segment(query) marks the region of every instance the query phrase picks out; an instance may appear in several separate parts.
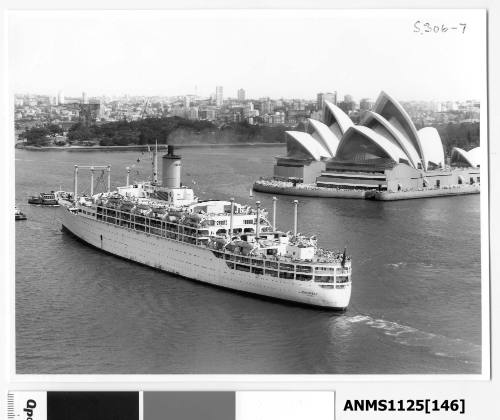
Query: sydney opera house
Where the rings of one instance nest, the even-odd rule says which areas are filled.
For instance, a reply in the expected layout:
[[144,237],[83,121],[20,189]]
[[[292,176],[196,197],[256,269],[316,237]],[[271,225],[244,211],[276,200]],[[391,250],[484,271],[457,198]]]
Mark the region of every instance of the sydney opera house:
[[458,148],[453,149],[450,161],[446,161],[440,136],[435,128],[427,127],[418,130],[401,104],[385,92],[381,92],[372,111],[367,111],[357,126],[340,108],[327,100],[323,112],[323,121],[309,119],[306,132],[287,131],[287,152],[285,156],[277,156],[274,168],[274,178],[278,180],[293,180],[307,184],[340,189],[375,189],[385,191],[415,190],[427,187],[438,188],[451,185],[480,183],[480,152],[479,147],[467,152]]

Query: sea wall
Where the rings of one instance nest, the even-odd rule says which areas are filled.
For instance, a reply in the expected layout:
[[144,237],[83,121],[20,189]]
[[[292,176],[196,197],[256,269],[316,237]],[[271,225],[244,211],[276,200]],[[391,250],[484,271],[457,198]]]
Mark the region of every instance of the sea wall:
[[438,189],[434,188],[408,191],[393,192],[372,190],[348,190],[336,189],[324,187],[319,187],[309,184],[298,184],[295,186],[289,182],[266,180],[259,180],[254,183],[253,188],[254,191],[275,194],[316,197],[333,198],[367,199],[377,201],[391,201],[413,199],[463,195],[480,193],[480,188],[478,184],[472,185],[464,185]]
[[426,189],[411,191],[390,192],[386,191],[366,191],[365,198],[369,200],[384,201],[404,200],[411,199],[426,198],[437,197],[452,196],[474,194],[480,193],[480,187],[476,185],[463,185],[459,187],[433,189]]
[[[271,182],[263,181],[256,181],[253,186],[253,190],[260,192],[275,194],[279,194],[299,196],[334,198],[346,198],[363,199],[364,197],[365,191],[359,190],[343,190],[320,187],[308,184],[298,184],[294,187],[290,182],[289,185],[275,185]],[[287,182],[282,184],[288,184]]]

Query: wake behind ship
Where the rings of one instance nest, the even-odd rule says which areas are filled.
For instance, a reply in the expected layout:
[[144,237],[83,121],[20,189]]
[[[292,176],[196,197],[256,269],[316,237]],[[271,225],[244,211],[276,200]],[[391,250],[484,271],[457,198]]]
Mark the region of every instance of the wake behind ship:
[[[162,157],[162,183],[157,178],[157,152],[153,154],[154,160],[152,182],[130,183],[128,174],[126,185],[110,192],[110,167],[75,166],[74,193],[57,192],[63,228],[91,246],[132,261],[202,282],[247,293],[333,309],[344,310],[348,306],[351,293],[351,259],[345,252],[326,250],[318,247],[316,237],[297,234],[297,202],[295,202],[294,232],[284,232],[276,229],[276,200],[273,201],[273,220],[269,223],[267,211],[257,202],[256,208],[236,203],[233,199],[200,201],[195,196],[193,190],[181,185],[181,157],[174,154],[173,147],[169,146],[167,154]],[[92,185],[90,195],[78,195],[78,169],[90,169],[92,184],[94,171],[100,169],[108,170],[108,193],[93,194]]]

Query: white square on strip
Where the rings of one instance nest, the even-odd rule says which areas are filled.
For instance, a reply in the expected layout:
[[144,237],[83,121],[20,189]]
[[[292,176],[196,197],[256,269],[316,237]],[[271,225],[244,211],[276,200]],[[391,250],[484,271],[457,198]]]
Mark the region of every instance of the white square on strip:
[[243,391],[236,393],[236,420],[301,420],[309,418],[316,420],[334,420],[335,414],[335,395],[334,391]]

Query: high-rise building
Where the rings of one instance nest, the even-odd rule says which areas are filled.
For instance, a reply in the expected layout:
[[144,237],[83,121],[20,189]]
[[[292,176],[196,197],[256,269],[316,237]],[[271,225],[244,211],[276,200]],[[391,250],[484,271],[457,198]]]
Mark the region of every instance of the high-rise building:
[[374,103],[371,99],[367,98],[364,98],[360,100],[360,110],[363,111],[368,111],[373,109]]
[[257,113],[255,109],[254,108],[253,102],[249,102],[243,109],[243,116],[246,118],[248,118],[256,116]]
[[104,118],[105,118],[106,114],[106,110],[104,105],[104,101],[101,99],[99,99],[99,108],[98,115],[99,119]]
[[355,102],[354,101],[353,96],[349,94],[345,94],[347,95],[344,95],[344,102],[349,103]]
[[63,91],[62,90],[58,92],[58,104],[61,105],[65,103],[65,100]]
[[244,101],[245,99],[246,93],[244,89],[242,88],[240,88],[237,92],[237,97],[239,101]]
[[222,106],[223,100],[223,87],[221,86],[216,86],[216,94],[215,98],[216,106]]
[[344,112],[349,115],[349,114],[355,110],[356,104],[354,101],[348,101],[350,102],[344,101],[338,103],[338,107]]
[[321,110],[323,105],[323,93],[318,93],[317,96],[316,108],[317,110]]
[[87,126],[91,124],[94,124],[101,115],[101,103],[88,103],[86,104],[79,104],[78,115],[79,122],[80,122]]
[[269,99],[271,98],[266,98],[260,101],[260,108],[261,114],[270,114],[274,111],[274,107],[272,101]]
[[322,110],[326,101],[328,101],[334,104],[335,106],[337,103],[337,93],[336,91],[334,92],[318,93],[317,96],[317,110]]
[[185,96],[184,101],[184,106],[185,108],[189,108],[190,106],[190,98],[191,100],[190,96]]
[[88,103],[88,99],[87,94],[86,92],[82,92],[82,102],[83,104],[87,104]]

